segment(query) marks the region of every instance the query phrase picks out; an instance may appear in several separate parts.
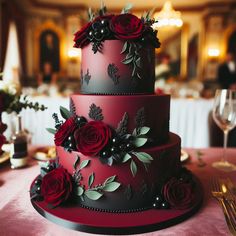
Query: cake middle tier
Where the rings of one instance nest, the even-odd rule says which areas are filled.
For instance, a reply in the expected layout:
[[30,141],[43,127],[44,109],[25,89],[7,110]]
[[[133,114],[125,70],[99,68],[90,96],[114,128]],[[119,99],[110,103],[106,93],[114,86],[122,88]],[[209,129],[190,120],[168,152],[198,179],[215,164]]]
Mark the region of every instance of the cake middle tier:
[[149,136],[150,136],[155,144],[159,144],[167,142],[168,138],[169,130],[170,97],[169,95],[127,95],[123,96],[101,95],[89,95],[78,94],[74,95],[71,95],[71,99],[70,104],[71,109],[76,115],[85,117],[90,122],[92,113],[96,112],[100,112],[103,118],[103,122],[115,129],[116,129],[121,121],[125,116],[128,121],[128,133],[132,134],[134,129],[141,124],[150,128]]

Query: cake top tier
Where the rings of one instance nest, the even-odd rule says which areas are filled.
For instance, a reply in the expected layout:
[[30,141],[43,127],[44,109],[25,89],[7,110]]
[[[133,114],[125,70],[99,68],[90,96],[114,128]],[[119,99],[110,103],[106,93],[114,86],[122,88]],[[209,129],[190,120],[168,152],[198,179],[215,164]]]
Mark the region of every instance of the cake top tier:
[[89,22],[78,31],[75,35],[74,42],[74,47],[82,48],[81,84],[81,93],[94,94],[145,94],[154,92],[155,72],[155,48],[159,48],[160,44],[157,36],[157,31],[151,27],[155,21],[150,17],[152,13],[148,12],[139,18],[128,12],[129,8],[124,8],[121,14],[117,15],[106,13],[106,7],[102,5],[102,8],[96,13],[89,11]]

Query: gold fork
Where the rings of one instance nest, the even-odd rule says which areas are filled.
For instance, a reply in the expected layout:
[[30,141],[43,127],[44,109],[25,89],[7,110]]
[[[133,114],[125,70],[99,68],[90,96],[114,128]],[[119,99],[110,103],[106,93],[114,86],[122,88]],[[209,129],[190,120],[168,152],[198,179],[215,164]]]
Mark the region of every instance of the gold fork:
[[224,194],[221,189],[220,186],[219,181],[217,179],[213,179],[212,182],[212,190],[211,192],[213,196],[214,197],[218,200],[222,208],[226,222],[230,231],[233,234],[231,235],[236,235],[236,225],[230,215],[228,210],[227,203],[224,198]]
[[225,199],[226,199],[229,204],[231,208],[233,217],[236,218],[236,209],[235,198],[231,190],[231,186],[233,185],[232,181],[228,178],[226,179],[220,179],[221,189],[224,194]]

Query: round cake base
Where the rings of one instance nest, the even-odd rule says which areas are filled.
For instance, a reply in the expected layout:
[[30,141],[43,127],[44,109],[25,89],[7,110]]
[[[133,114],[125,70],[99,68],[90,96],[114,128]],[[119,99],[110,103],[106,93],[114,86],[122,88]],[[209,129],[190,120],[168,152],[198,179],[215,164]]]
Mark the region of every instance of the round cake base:
[[159,210],[152,209],[139,212],[129,213],[111,213],[95,211],[69,204],[50,209],[45,201],[31,201],[32,204],[37,211],[45,218],[59,225],[75,230],[89,233],[121,235],[122,234],[135,234],[154,231],[169,227],[179,223],[187,219],[197,212],[201,206],[203,199],[203,190],[200,182],[196,180],[197,189],[196,194],[195,201],[192,207],[187,209],[181,210],[168,209],[168,210]]

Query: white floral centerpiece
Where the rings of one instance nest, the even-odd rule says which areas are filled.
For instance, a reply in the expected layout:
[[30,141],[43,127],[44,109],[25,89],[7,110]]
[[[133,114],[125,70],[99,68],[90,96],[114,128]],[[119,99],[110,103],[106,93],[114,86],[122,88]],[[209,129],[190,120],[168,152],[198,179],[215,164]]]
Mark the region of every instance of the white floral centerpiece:
[[[22,94],[21,87],[19,83],[15,81],[11,80],[7,80],[7,81],[0,80],[0,152],[1,154],[2,145],[6,142],[6,138],[3,134],[7,128],[7,125],[3,123],[1,119],[2,113],[2,112],[6,112],[9,114],[14,112],[18,115],[20,113],[22,109],[29,108],[33,109],[37,111],[41,110],[42,111],[46,109],[47,108],[43,105],[39,105],[39,103],[38,102],[34,103],[30,102],[25,95]],[[2,75],[0,72],[0,76]]]

